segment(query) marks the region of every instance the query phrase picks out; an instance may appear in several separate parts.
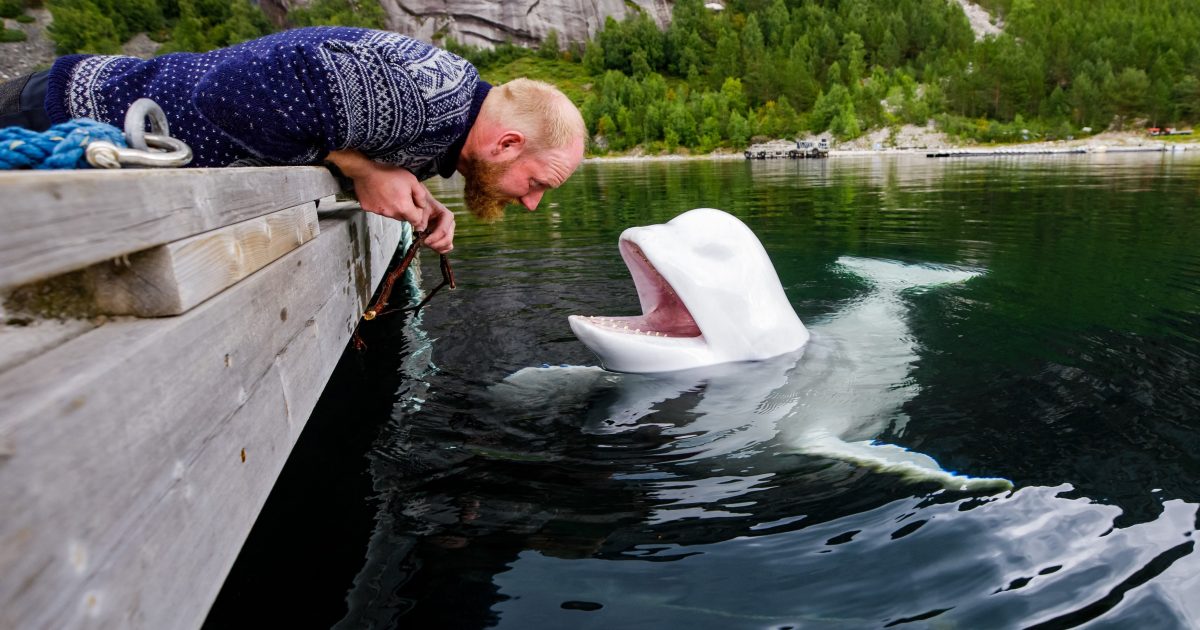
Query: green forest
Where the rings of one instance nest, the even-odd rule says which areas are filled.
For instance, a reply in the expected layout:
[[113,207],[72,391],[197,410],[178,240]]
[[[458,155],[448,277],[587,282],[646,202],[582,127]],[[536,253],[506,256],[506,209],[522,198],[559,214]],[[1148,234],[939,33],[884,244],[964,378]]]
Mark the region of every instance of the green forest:
[[[705,8],[702,0],[678,0],[666,31],[636,10],[622,22],[609,18],[592,41],[562,46],[553,31],[536,51],[510,44],[487,50],[462,46],[451,40],[436,42],[470,59],[493,82],[521,75],[555,82],[577,101],[596,140],[591,152],[737,149],[757,140],[826,132],[845,141],[871,130],[932,121],[957,138],[982,142],[1056,139],[1136,125],[1181,126],[1200,120],[1200,4],[1194,0],[984,0],[978,3],[1002,21],[1003,33],[977,40],[960,6],[947,0],[729,0],[721,12]],[[159,53],[211,49],[259,36],[275,29],[258,7],[247,0],[47,0],[55,19],[50,31],[60,52],[114,52],[131,36],[142,31],[165,43]],[[376,2],[355,0],[319,0],[288,15],[288,26],[331,24],[383,27],[383,13]]]

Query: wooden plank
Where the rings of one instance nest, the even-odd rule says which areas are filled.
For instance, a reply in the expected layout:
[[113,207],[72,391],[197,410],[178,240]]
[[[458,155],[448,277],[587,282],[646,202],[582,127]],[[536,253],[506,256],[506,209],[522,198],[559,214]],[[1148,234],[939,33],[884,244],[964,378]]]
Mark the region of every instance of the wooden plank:
[[246,277],[316,236],[319,231],[315,202],[309,202],[130,255],[127,260],[120,259],[94,265],[87,270],[99,311],[108,314],[123,314],[151,317],[181,314]]
[[50,320],[15,317],[7,320],[0,312],[0,373],[20,364],[96,327],[94,322],[84,319]]
[[290,450],[396,247],[403,224],[359,211],[322,221],[320,236],[180,317],[108,322],[0,377],[0,514],[0,628],[197,628],[202,622]]
[[338,191],[337,181],[322,167],[247,168],[95,171],[29,171],[0,173],[0,226],[0,290],[25,284],[275,211],[332,195]]

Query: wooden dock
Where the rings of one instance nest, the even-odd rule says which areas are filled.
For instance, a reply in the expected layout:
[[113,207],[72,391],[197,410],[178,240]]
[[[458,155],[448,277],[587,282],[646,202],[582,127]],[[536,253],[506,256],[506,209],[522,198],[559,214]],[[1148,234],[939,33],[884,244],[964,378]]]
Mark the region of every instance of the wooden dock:
[[1089,152],[1086,148],[1080,147],[1070,148],[1014,149],[955,149],[931,152],[925,156],[931,158],[993,157],[1039,155],[1068,155],[1085,154]]
[[323,169],[315,167],[0,173],[0,540],[0,628],[199,628],[399,242],[411,238],[406,225],[333,202],[338,183]]
[[1030,148],[960,149],[941,150],[927,153],[925,157],[932,158],[1002,157],[1017,156],[1051,156],[1074,155],[1098,153],[1133,153],[1181,151],[1184,147],[1177,145],[1153,145],[1149,146],[1112,146],[1049,148]]

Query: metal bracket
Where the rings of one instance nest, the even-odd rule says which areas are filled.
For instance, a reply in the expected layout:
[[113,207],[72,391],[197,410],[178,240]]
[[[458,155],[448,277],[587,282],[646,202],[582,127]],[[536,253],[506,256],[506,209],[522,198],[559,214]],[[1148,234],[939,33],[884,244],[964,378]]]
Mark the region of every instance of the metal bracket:
[[[126,114],[124,129],[126,139],[131,148],[123,148],[106,141],[96,141],[87,145],[85,152],[86,160],[95,167],[113,169],[125,166],[160,167],[180,167],[189,163],[194,155],[186,143],[170,136],[166,116],[160,106],[151,99],[141,97],[132,104]],[[145,133],[145,125],[148,118],[152,133]]]

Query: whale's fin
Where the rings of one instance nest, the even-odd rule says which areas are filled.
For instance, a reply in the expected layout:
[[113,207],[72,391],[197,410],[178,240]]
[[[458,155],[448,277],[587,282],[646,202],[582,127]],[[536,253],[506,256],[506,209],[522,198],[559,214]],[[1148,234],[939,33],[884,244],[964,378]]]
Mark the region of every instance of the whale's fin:
[[871,440],[846,442],[831,433],[808,434],[801,449],[804,453],[848,461],[884,472],[899,475],[914,481],[932,481],[952,490],[997,492],[1010,490],[1014,487],[1011,481],[1001,478],[967,476],[945,470],[930,456],[895,445]]
[[954,283],[962,282],[981,275],[980,271],[960,267],[927,263],[921,264],[910,264],[890,260],[841,256],[837,261],[839,266],[870,282],[879,290],[898,291],[914,288],[922,288]]

